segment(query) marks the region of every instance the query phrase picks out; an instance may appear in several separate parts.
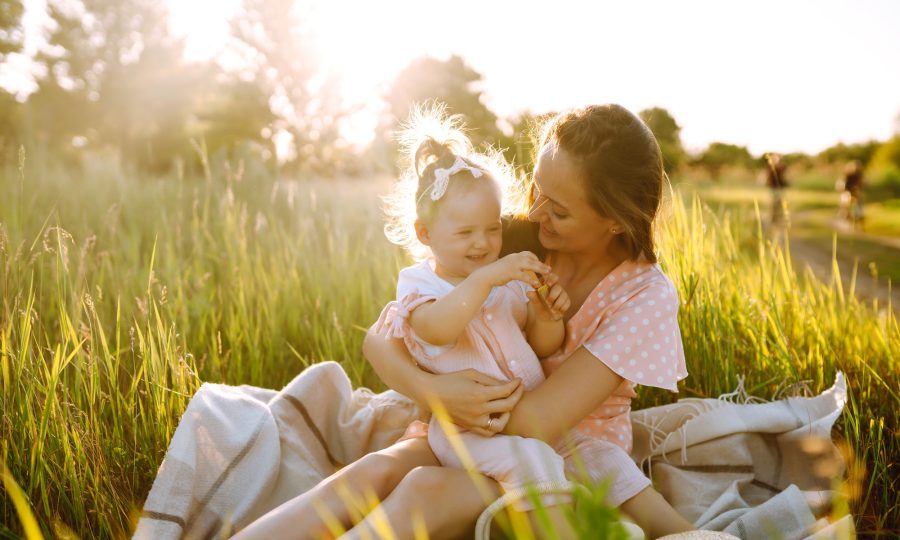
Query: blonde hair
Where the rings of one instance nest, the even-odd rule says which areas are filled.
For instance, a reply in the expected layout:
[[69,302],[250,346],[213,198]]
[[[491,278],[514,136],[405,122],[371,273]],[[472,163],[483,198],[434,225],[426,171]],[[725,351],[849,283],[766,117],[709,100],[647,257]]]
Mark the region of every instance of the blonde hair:
[[415,223],[417,219],[429,222],[433,219],[441,203],[447,195],[435,201],[430,199],[430,191],[436,179],[435,172],[438,168],[449,168],[459,157],[469,166],[479,169],[486,173],[477,179],[467,170],[452,174],[447,192],[460,181],[471,182],[492,181],[500,192],[502,215],[508,215],[521,209],[527,195],[524,184],[498,150],[489,148],[482,152],[476,152],[465,132],[460,116],[448,114],[445,106],[439,103],[429,102],[415,107],[409,121],[402,125],[397,135],[401,150],[401,174],[388,194],[382,197],[386,221],[384,232],[389,241],[406,249],[414,260],[423,260],[431,255],[430,249],[418,241],[415,231]]

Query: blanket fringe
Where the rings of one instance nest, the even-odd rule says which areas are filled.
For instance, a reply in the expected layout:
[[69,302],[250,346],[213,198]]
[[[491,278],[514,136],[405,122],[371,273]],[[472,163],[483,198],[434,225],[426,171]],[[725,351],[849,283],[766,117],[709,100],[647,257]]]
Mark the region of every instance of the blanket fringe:
[[732,392],[721,394],[718,398],[719,400],[737,404],[752,404],[767,403],[768,401],[759,397],[751,395],[746,391],[745,384],[745,375],[738,375],[737,377],[738,381],[736,389]]

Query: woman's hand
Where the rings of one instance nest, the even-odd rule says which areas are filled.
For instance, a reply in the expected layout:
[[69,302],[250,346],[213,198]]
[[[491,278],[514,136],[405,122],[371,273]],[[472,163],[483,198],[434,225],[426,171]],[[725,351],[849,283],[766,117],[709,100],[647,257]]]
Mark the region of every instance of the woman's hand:
[[456,425],[480,435],[489,437],[503,430],[509,420],[510,412],[523,395],[524,387],[518,378],[508,382],[501,381],[472,369],[445,374],[434,375],[429,379],[426,400],[436,400],[442,405]]
[[[446,374],[433,374],[420,369],[401,340],[380,335],[378,322],[368,332],[363,344],[363,351],[376,373],[385,384],[427,408],[431,402],[438,401],[446,409],[452,421],[461,427],[483,436],[492,436],[505,428],[509,418],[509,413],[522,397],[524,389],[519,378],[508,382],[498,380],[472,369]],[[495,418],[493,422],[489,422],[490,418]]]

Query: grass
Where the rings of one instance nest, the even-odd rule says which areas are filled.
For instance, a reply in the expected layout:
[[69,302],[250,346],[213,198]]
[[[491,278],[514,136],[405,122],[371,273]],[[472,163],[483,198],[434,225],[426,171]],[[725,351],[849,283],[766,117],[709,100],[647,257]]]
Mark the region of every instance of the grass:
[[[825,181],[819,176],[815,182],[809,177],[802,188],[788,189],[785,196],[790,209],[791,219],[791,238],[802,241],[828,256],[832,254],[833,243],[836,237],[839,258],[851,264],[857,264],[862,272],[871,275],[890,279],[892,283],[900,283],[900,249],[885,246],[878,236],[900,238],[900,199],[866,200],[865,205],[866,218],[865,234],[853,234],[837,224],[836,217],[838,208],[839,194],[834,191],[821,189]],[[769,207],[771,198],[766,187],[745,182],[735,181],[717,184],[689,179],[681,179],[679,186],[680,193],[688,198],[696,196],[711,207],[721,212],[738,212],[743,216],[752,216],[754,203],[765,211]]]
[[[3,478],[19,486],[45,536],[128,537],[182,411],[202,380],[280,388],[305,366],[324,359],[339,360],[355,383],[383,389],[360,355],[363,332],[394,293],[395,277],[405,258],[383,238],[376,195],[385,189],[383,180],[285,182],[253,164],[210,164],[202,175],[153,178],[129,174],[110,159],[90,160],[81,173],[39,153],[0,171],[0,406],[0,456],[8,469]],[[690,376],[682,385],[682,396],[714,396],[733,390],[740,374],[755,395],[770,396],[787,384],[807,380],[815,393],[831,385],[836,370],[847,372],[851,399],[835,431],[866,473],[850,492],[850,506],[860,531],[894,535],[900,518],[897,427],[900,423],[900,330],[892,311],[856,300],[837,281],[823,284],[808,274],[797,275],[781,246],[763,241],[751,215],[737,207],[714,211],[695,200],[676,197],[662,234],[663,265],[678,287],[683,301],[680,319]],[[0,538],[25,534],[11,492],[0,495]],[[643,390],[636,407],[670,402],[669,393]]]

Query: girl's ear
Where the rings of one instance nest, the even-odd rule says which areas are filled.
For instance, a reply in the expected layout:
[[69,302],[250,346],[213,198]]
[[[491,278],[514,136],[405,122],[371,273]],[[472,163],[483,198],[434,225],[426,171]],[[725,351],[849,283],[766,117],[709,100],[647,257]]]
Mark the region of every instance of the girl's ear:
[[417,219],[414,224],[416,235],[419,242],[426,246],[430,246],[430,237],[427,225],[422,221]]

